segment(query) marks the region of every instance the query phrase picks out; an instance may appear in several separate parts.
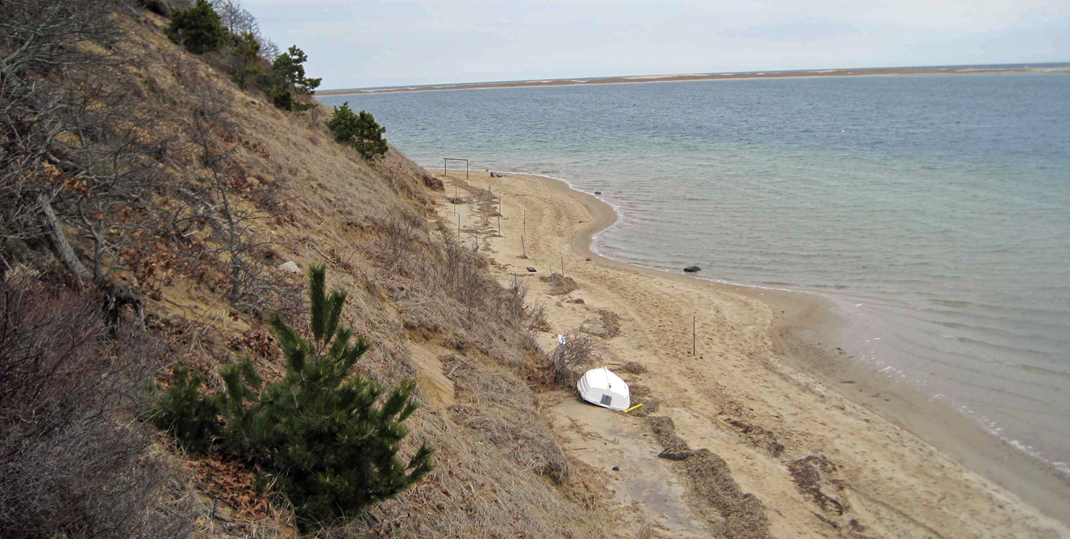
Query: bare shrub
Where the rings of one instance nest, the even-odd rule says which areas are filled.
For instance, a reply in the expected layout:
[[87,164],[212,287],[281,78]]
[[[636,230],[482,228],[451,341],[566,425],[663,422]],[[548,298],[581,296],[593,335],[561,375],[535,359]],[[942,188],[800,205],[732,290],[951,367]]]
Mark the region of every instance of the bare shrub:
[[539,349],[531,332],[532,326],[543,327],[546,323],[540,308],[525,304],[527,288],[521,283],[511,288],[503,287],[487,273],[488,259],[445,231],[439,240],[430,238],[424,243],[415,243],[412,252],[406,252],[397,263],[384,268],[378,278],[392,290],[406,329],[428,339],[441,333],[457,351],[466,352],[474,350],[493,358],[501,364],[513,367],[521,365]]
[[574,279],[553,272],[550,276],[539,277],[543,283],[548,283],[552,286],[549,292],[550,295],[562,295],[567,294],[578,289],[578,285]]
[[624,364],[621,371],[631,374],[643,374],[649,371],[643,364],[635,361],[631,361]]
[[444,367],[453,381],[461,402],[450,407],[451,416],[457,423],[477,431],[521,466],[541,475],[547,475],[557,484],[565,482],[568,476],[568,463],[563,451],[538,413],[538,402],[536,397],[516,375],[496,367],[478,364],[473,360],[451,355]]
[[[222,274],[215,283],[227,289],[227,298],[235,307],[258,317],[269,311],[300,305],[300,289],[269,264],[263,254],[271,251],[270,244],[255,233],[254,223],[270,221],[284,207],[271,197],[278,189],[277,185],[250,181],[245,170],[234,158],[233,143],[240,137],[232,116],[232,103],[214,88],[211,81],[201,76],[192,64],[180,62],[177,68],[182,73],[193,99],[185,128],[189,152],[196,156],[195,166],[189,168],[189,175],[176,189],[175,208],[170,211],[164,226],[177,248],[180,257],[217,269]],[[260,201],[255,206],[247,200]]]
[[139,333],[120,333],[115,340],[107,340],[98,296],[66,290],[48,290],[26,276],[10,274],[0,287],[0,478],[0,524],[4,537],[178,537],[187,535],[192,523],[182,518],[164,518],[152,510],[158,490],[169,475],[167,467],[148,452],[153,439],[134,415],[144,403],[142,386],[163,349],[154,340]]
[[568,386],[576,383],[582,372],[594,360],[595,340],[588,334],[579,330],[573,330],[565,336],[566,342],[556,348],[550,356],[550,360],[554,375],[554,381],[558,384]]
[[382,246],[389,261],[397,265],[406,253],[414,249],[414,244],[419,238],[423,223],[422,218],[414,213],[406,210],[399,215],[392,215],[379,226],[382,233]]
[[[126,3],[116,0],[13,0],[0,5],[0,112],[0,140],[5,141],[0,154],[0,237],[7,239],[47,238],[65,266],[78,279],[100,283],[119,265],[120,256],[146,216],[143,201],[162,177],[153,157],[166,151],[166,143],[154,128],[156,111],[136,106],[141,89],[120,75],[136,61],[115,44],[124,37],[124,21],[115,15]],[[64,230],[74,233],[90,245],[91,268],[86,268]],[[4,248],[0,248],[0,256],[9,257]]]

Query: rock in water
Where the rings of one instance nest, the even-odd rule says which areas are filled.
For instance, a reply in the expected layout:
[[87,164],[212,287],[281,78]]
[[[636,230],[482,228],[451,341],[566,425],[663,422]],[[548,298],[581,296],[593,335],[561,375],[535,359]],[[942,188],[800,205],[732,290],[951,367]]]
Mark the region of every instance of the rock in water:
[[698,266],[691,266],[684,268],[684,270],[682,271],[689,273],[693,273],[701,271],[701,268]]

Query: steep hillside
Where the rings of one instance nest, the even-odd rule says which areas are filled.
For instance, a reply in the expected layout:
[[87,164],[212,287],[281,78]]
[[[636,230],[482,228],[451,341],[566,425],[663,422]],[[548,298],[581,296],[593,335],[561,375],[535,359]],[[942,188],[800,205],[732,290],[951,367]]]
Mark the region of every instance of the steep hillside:
[[[62,194],[79,188],[69,171],[44,162],[40,169],[53,172],[61,186],[52,202],[60,221],[49,243],[47,228],[5,246],[4,261],[50,287],[82,288],[93,282],[132,307],[117,313],[128,333],[137,327],[137,304],[144,303],[145,338],[157,339],[165,351],[156,366],[158,384],[169,385],[169,365],[182,359],[206,376],[213,391],[221,387],[216,368],[248,356],[269,378],[285,371],[264,315],[276,309],[295,325],[307,318],[303,300],[309,263],[327,263],[329,285],[350,292],[344,320],[375,343],[358,364],[359,372],[389,388],[403,379],[417,380],[420,409],[405,423],[411,430],[401,453],[409,456],[422,440],[434,446],[434,469],[420,484],[326,532],[331,535],[411,537],[601,536],[607,533],[593,516],[601,492],[577,478],[541,415],[524,376],[540,369],[544,358],[531,333],[539,313],[524,302],[524,289],[505,289],[490,278],[477,246],[462,243],[432,209],[443,201],[442,183],[393,150],[372,162],[333,140],[323,125],[329,112],[318,106],[298,114],[278,110],[261,94],[240,90],[220,68],[220,58],[191,56],[164,36],[165,18],[147,11],[123,9],[109,21],[125,31],[110,50],[96,43],[83,43],[89,55],[124,58],[88,78],[106,87],[124,87],[125,121],[138,144],[154,148],[135,160],[155,181],[136,200],[97,209],[100,221],[114,215],[118,223],[99,228],[112,242],[94,241],[93,229],[77,226]],[[251,472],[235,461],[184,456],[167,436],[158,434],[150,454],[175,475],[151,494],[157,502],[147,510],[186,522],[197,536],[292,535],[292,517],[282,502],[254,489]],[[65,231],[73,252],[65,255],[55,235]],[[15,287],[14,270],[5,271],[5,287]],[[97,275],[100,264],[115,266],[114,273]],[[101,248],[120,244],[111,256]],[[80,263],[89,273],[71,272]]]

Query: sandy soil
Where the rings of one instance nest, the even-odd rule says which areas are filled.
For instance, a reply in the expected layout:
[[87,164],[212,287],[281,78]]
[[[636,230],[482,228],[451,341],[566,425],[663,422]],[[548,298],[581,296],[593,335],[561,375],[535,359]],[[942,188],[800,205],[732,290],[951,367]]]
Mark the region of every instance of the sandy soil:
[[[551,179],[513,175],[495,179],[484,173],[473,173],[467,184],[502,197],[500,238],[496,216],[480,213],[459,179],[447,179],[446,194],[465,197],[456,207],[445,201],[440,208],[443,218],[455,224],[460,215],[461,235],[491,257],[503,284],[518,279],[529,285],[529,300],[544,304],[553,330],[539,336],[547,351],[556,346],[556,335],[584,325],[597,325],[599,308],[621,316],[620,334],[599,340],[598,361],[621,374],[629,384],[646,386],[660,405],[651,415],[672,418],[676,433],[693,449],[705,448],[724,459],[734,483],[763,503],[770,536],[784,537],[1070,537],[1070,530],[993,482],[969,470],[921,438],[862,403],[848,399],[796,363],[784,359],[776,336],[786,320],[796,322],[814,307],[797,297],[775,304],[779,314],[755,292],[613,262],[589,253],[590,235],[610,225],[616,217],[609,205]],[[692,480],[686,463],[656,458],[662,448],[647,418],[619,413],[580,403],[572,390],[544,392],[542,404],[567,455],[611,490],[610,519],[621,536],[705,537],[723,528],[724,522]],[[550,285],[536,278],[562,269],[577,282],[578,289],[565,295],[549,295]],[[634,360],[647,368],[644,374],[623,374],[621,367]],[[696,354],[691,355],[693,320],[697,329]],[[795,304],[798,313],[785,312]]]

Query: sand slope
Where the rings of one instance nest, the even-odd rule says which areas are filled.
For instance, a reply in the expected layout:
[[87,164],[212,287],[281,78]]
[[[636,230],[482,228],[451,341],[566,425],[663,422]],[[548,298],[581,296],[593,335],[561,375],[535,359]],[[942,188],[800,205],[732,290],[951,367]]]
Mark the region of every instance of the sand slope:
[[[613,370],[632,360],[648,368],[645,374],[622,374],[631,385],[645,385],[661,405],[652,415],[672,418],[677,435],[693,449],[706,448],[723,460],[741,491],[754,494],[764,507],[769,535],[782,537],[1068,537],[1070,531],[1000,487],[961,466],[913,434],[840,395],[777,356],[769,331],[775,318],[769,304],[724,286],[666,273],[643,270],[592,256],[588,251],[590,234],[612,223],[616,216],[607,205],[551,179],[511,175],[500,179],[474,173],[468,184],[503,197],[500,238],[495,215],[480,214],[476,203],[458,204],[463,236],[493,258],[502,283],[511,283],[515,274],[530,286],[529,299],[545,304],[552,330],[540,336],[547,351],[556,346],[556,335],[588,323],[597,325],[601,308],[621,316],[621,334],[600,340],[599,357]],[[612,497],[612,519],[620,536],[707,536],[725,528],[724,513],[689,480],[688,464],[655,457],[662,445],[646,419],[580,404],[571,391],[544,392],[543,405],[568,456],[606,485]],[[534,277],[559,271],[563,261],[565,274],[577,281],[578,289],[566,295],[550,296],[549,285]],[[444,201],[439,213],[456,227],[455,206]],[[691,355],[693,315],[697,329],[697,355]],[[447,179],[447,195],[454,195],[454,180]],[[522,234],[528,259],[520,259]],[[526,266],[536,267],[538,274],[528,274]]]

